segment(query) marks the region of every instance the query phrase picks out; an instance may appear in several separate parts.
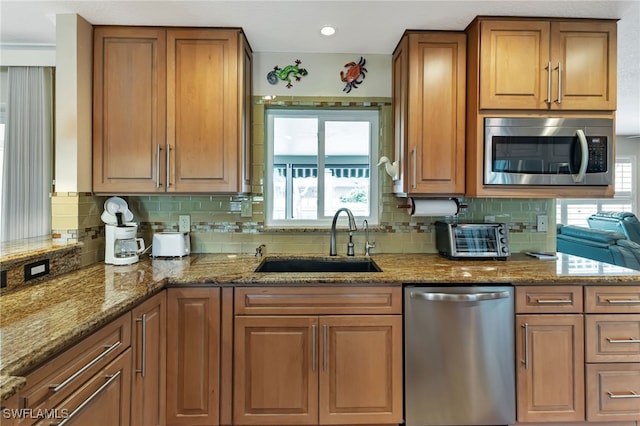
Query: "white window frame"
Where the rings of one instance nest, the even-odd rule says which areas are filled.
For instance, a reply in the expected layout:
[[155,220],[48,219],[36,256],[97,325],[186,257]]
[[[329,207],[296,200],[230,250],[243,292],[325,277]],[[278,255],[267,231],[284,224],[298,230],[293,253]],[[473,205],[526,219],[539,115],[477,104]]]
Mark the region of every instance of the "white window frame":
[[[621,155],[616,157],[616,164],[625,163],[631,165],[631,177],[632,187],[630,193],[614,194],[614,198],[590,199],[557,199],[557,214],[556,223],[565,225],[569,224],[568,210],[570,206],[581,205],[590,205],[595,206],[598,212],[603,211],[608,211],[613,210],[610,206],[617,206],[626,203],[630,204],[630,211],[637,212],[638,201],[637,196],[638,191],[637,184],[638,180],[637,171],[637,158],[633,155]],[[584,224],[578,225],[588,227],[586,219]]]
[[[358,226],[366,219],[369,225],[379,224],[378,168],[376,164],[379,146],[380,123],[380,110],[373,108],[344,109],[332,108],[265,108],[265,132],[266,148],[264,194],[265,216],[265,226],[276,228],[313,228],[329,226],[334,216],[321,216],[324,209],[322,205],[324,193],[324,180],[320,178],[324,169],[324,135],[322,123],[326,121],[369,121],[371,138],[369,154],[370,216],[355,216]],[[320,205],[318,209],[318,219],[312,220],[274,220],[273,215],[273,199],[274,139],[273,132],[275,116],[282,117],[311,117],[319,119],[318,138],[318,196]]]

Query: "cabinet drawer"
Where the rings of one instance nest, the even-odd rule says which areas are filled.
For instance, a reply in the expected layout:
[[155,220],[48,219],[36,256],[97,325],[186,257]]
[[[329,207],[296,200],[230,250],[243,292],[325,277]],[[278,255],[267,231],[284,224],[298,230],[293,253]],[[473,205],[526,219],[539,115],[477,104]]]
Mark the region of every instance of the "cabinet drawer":
[[582,286],[521,286],[516,288],[516,313],[581,313],[583,308]]
[[131,334],[131,315],[128,313],[115,320],[42,366],[27,376],[27,384],[25,388],[20,394],[22,407],[36,411],[40,409],[52,409],[73,392],[130,346]]
[[586,315],[586,356],[587,362],[640,362],[640,315]]
[[636,420],[640,418],[640,363],[626,364],[587,364],[587,421],[606,421],[615,420],[619,421],[630,420]]
[[402,287],[327,287],[311,288],[263,287],[261,288],[235,288],[235,315],[260,315],[269,314],[273,315],[306,314],[402,314]]
[[603,286],[587,286],[585,289],[585,312],[590,313],[640,313],[640,286],[613,286],[609,287]]

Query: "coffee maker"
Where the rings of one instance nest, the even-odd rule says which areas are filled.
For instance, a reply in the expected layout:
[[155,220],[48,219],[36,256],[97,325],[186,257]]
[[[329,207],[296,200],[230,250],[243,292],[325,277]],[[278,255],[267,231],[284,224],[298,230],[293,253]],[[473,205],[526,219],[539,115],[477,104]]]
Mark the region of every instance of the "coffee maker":
[[116,265],[129,265],[139,261],[139,256],[145,249],[145,244],[143,238],[136,238],[137,232],[137,225],[134,223],[127,223],[120,225],[105,224],[105,235],[106,239],[105,246],[105,263]]

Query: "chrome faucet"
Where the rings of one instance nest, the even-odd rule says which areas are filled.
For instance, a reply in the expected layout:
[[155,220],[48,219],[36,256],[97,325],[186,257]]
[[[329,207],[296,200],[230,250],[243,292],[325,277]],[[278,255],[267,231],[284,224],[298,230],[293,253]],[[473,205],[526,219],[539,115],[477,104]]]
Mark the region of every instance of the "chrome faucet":
[[255,256],[258,257],[262,257],[263,255],[263,250],[266,249],[266,245],[265,244],[261,244],[260,246],[256,248]]
[[341,212],[346,212],[348,216],[349,220],[349,241],[347,251],[347,256],[354,256],[354,245],[352,239],[352,232],[357,230],[355,220],[351,211],[347,208],[339,208],[334,215],[331,227],[330,238],[330,256],[337,256],[336,247],[336,223],[339,216]]
[[371,243],[369,241],[369,237],[368,222],[366,219],[363,221],[363,225],[365,232],[365,251],[364,255],[366,256],[370,256],[370,250],[371,248],[375,248],[375,242]]

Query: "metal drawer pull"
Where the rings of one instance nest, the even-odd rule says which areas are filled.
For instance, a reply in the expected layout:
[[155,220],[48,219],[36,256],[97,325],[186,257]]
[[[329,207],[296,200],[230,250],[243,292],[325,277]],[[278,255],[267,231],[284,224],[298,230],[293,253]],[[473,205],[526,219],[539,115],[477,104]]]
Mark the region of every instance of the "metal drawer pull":
[[547,98],[546,103],[550,106],[552,102],[552,88],[551,84],[552,80],[552,65],[550,60],[547,67],[546,66],[548,80],[547,91]]
[[58,392],[97,363],[118,347],[122,344],[119,341],[110,346],[105,346],[106,350],[99,355],[83,367],[60,384],[52,384],[48,386],[52,392]]
[[538,304],[570,304],[574,301],[570,299],[537,299],[536,302]]
[[629,391],[629,393],[621,394],[616,393],[612,392],[607,392],[607,393],[611,399],[623,399],[636,398],[640,398],[640,394],[638,394],[633,391]]
[[135,373],[140,373],[142,377],[145,377],[146,368],[147,338],[147,327],[146,314],[142,314],[142,318],[136,318],[135,322],[142,322],[142,337],[141,335],[142,340],[141,361],[141,368],[135,370]]
[[607,338],[606,340],[610,343],[640,343],[640,339],[635,339],[631,337],[627,339],[617,339]]
[[103,391],[114,381],[120,376],[121,372],[120,370],[114,374],[105,376],[108,380],[84,401],[72,412],[61,422],[53,422],[49,424],[52,426],[64,426],[67,422],[71,421],[73,417],[77,414],[87,405]]
[[606,299],[606,301],[610,304],[640,304],[640,299]]

